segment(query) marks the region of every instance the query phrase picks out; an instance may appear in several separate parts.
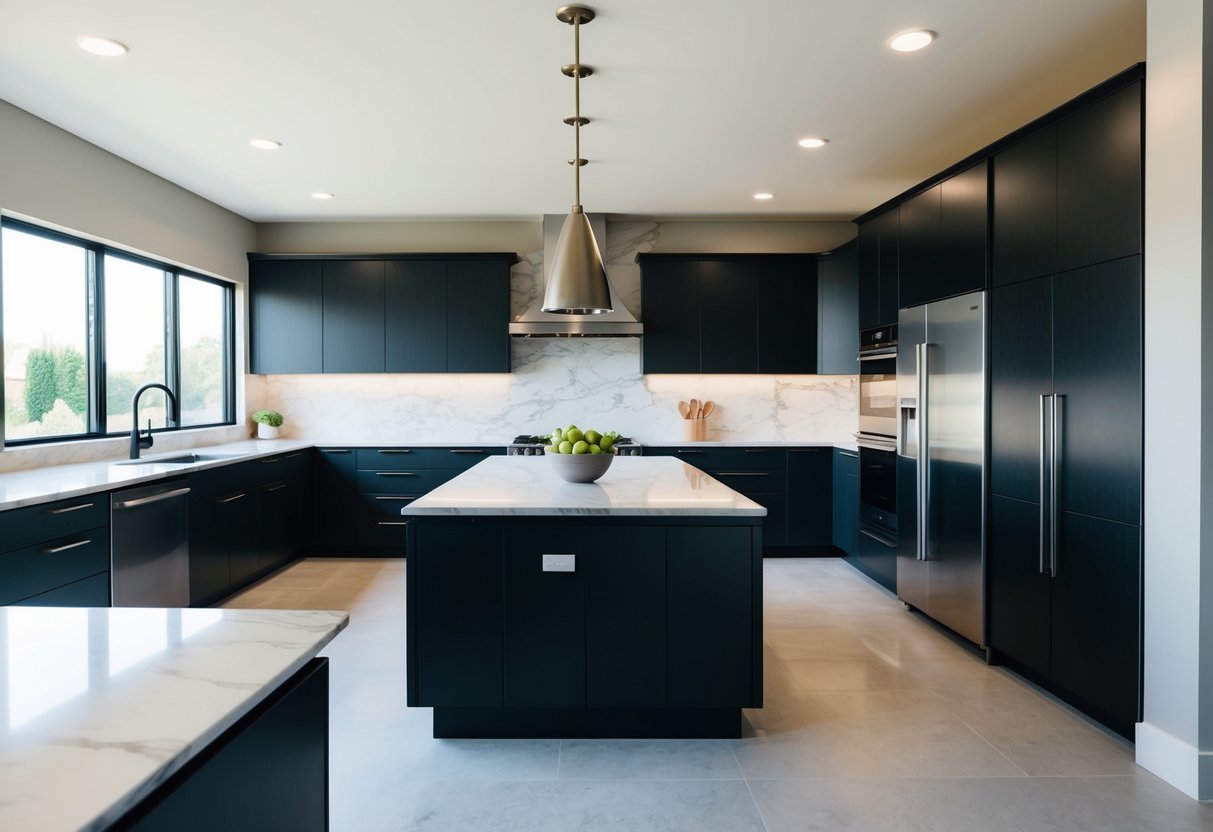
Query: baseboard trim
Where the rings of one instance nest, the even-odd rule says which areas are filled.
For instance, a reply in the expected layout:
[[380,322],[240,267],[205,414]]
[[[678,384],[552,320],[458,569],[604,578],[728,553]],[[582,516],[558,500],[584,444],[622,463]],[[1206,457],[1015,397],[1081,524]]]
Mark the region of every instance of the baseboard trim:
[[1148,722],[1136,724],[1136,763],[1150,771],[1189,796],[1198,800],[1213,800],[1213,751],[1203,751]]

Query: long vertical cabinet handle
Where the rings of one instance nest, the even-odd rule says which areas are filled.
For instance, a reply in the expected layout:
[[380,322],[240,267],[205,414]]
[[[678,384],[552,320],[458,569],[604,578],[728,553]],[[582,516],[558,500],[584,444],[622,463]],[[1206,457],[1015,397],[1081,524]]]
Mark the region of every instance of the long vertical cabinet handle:
[[917,560],[928,561],[928,523],[929,505],[928,501],[929,471],[928,446],[929,397],[929,343],[916,344],[916,355],[918,390],[917,414],[918,432],[918,446],[917,477],[918,481],[916,506],[918,515],[918,545]]
[[1062,435],[1064,424],[1064,395],[1054,394],[1052,398],[1052,428],[1050,446],[1050,490],[1049,499],[1050,521],[1050,548],[1049,573],[1051,578],[1056,578],[1059,572],[1058,549],[1059,520],[1058,515],[1059,494],[1061,487],[1061,469],[1060,452],[1062,448]]
[[1039,574],[1048,574],[1047,558],[1050,538],[1050,507],[1047,484],[1052,468],[1051,445],[1049,441],[1050,410],[1052,402],[1052,394],[1041,394],[1039,398],[1039,500],[1038,504],[1039,522],[1039,536],[1038,540],[1039,556]]

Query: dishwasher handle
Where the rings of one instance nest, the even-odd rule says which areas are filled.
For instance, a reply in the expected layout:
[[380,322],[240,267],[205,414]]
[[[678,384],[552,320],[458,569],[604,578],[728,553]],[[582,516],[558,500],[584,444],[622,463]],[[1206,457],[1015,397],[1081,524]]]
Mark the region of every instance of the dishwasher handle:
[[190,493],[191,487],[183,487],[166,492],[114,503],[112,507],[115,510],[129,509],[158,502]]

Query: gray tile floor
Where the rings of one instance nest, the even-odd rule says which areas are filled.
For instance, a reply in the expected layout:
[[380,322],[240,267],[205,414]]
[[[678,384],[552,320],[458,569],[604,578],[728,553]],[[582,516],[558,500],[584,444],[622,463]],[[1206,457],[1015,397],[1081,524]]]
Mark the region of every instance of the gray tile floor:
[[769,559],[765,565],[766,708],[747,712],[747,737],[737,741],[567,740],[482,741],[432,739],[429,710],[404,708],[404,564],[403,560],[311,559],[298,562],[232,600],[228,606],[351,610],[351,625],[331,646],[331,819],[334,832],[518,830],[528,832],[579,830],[723,832],[802,832],[806,830],[971,832],[1063,830],[1178,832],[1213,829],[1213,807],[1189,799],[1134,764],[1131,747],[1104,734],[1001,669],[988,667],[838,559]]

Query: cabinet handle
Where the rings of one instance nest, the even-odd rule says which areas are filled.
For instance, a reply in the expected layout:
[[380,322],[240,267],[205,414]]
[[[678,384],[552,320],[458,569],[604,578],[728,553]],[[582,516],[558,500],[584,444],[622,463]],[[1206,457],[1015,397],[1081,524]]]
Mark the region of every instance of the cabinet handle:
[[715,476],[720,477],[724,476],[735,477],[766,477],[770,476],[770,472],[718,472]]
[[1065,396],[1060,394],[1054,394],[1053,398],[1052,419],[1050,493],[1049,498],[1050,520],[1050,554],[1049,573],[1051,578],[1056,578],[1059,573],[1058,544],[1058,510],[1061,470],[1060,452],[1062,448],[1062,433],[1064,426],[1063,412]]
[[453,454],[463,454],[484,455],[485,451],[481,449],[449,449],[449,452]]
[[377,453],[384,455],[397,455],[412,454],[414,451],[407,449],[378,449]]
[[332,454],[347,454],[353,452],[349,449],[318,449],[321,453]]
[[121,510],[140,506],[162,501],[184,495],[190,493],[191,489],[189,487],[185,487],[166,492],[147,496],[130,500],[119,502],[113,504],[113,509]]
[[50,515],[58,515],[92,507],[96,504],[91,502],[90,503],[78,504],[71,506],[53,509],[47,509],[43,512]]
[[796,448],[788,449],[788,453],[811,454],[817,454],[828,450],[827,448],[817,447],[811,448]]
[[750,454],[765,454],[771,451],[768,449],[744,449],[743,453]]
[[415,497],[404,495],[378,495],[373,498],[380,501],[399,501],[406,500],[410,501],[416,498]]
[[274,463],[279,461],[282,458],[278,457],[270,457],[266,458],[259,459],[256,461],[260,464]]
[[378,521],[378,526],[403,526],[407,525],[407,521]]
[[56,554],[90,544],[92,542],[91,538],[50,548],[42,548],[41,552],[45,554]]
[[863,535],[880,543],[887,548],[896,548],[896,542],[891,542],[880,536],[863,528],[859,528],[858,532]]
[[1046,415],[1052,398],[1050,394],[1041,394],[1039,398],[1039,470],[1038,503],[1039,525],[1038,544],[1039,556],[1038,573],[1048,575],[1047,554],[1049,543],[1049,509],[1047,480],[1051,473],[1051,462],[1049,454],[1048,431],[1049,420]]
[[675,453],[680,454],[701,454],[705,452],[702,450],[694,449],[676,449]]
[[268,487],[264,489],[267,493],[281,490],[287,487],[288,483],[281,483],[276,485]]
[[383,477],[416,477],[420,475],[413,472],[375,472],[376,476]]
[[221,504],[233,502],[240,499],[244,498],[246,496],[246,492],[242,492],[223,498],[217,500],[216,502]]
[[295,458],[301,456],[301,452],[294,452],[284,456],[283,459],[290,459]]
[[839,455],[844,457],[851,458],[858,458],[858,454],[856,453],[839,450]]
[[929,343],[916,344],[918,396],[917,409],[918,442],[916,468],[917,482],[916,504],[918,545],[917,550],[917,559],[921,561],[929,560],[928,506],[929,472],[929,450],[928,446],[929,432],[928,418],[929,408]]

